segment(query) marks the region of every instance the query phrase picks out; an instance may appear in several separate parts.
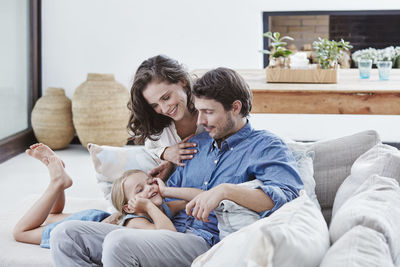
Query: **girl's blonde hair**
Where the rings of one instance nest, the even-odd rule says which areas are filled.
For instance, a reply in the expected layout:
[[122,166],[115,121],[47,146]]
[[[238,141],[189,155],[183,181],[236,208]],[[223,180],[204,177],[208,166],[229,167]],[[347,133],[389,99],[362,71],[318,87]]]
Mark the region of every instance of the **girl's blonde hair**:
[[123,175],[114,181],[111,192],[111,197],[112,203],[115,208],[119,212],[125,217],[126,213],[123,208],[125,204],[127,204],[128,200],[126,198],[124,190],[124,182],[126,181],[127,177],[133,174],[141,173],[145,173],[143,171],[133,169],[135,170],[129,170],[124,172]]

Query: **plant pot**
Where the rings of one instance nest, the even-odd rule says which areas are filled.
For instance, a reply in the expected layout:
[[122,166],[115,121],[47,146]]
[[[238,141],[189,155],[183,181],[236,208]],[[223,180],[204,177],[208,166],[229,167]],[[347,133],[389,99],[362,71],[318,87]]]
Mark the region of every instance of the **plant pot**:
[[75,132],[72,119],[71,102],[66,96],[63,88],[53,88],[51,87],[46,90],[44,95],[36,102],[31,115],[32,126],[36,139],[40,142],[45,144],[53,149],[61,149],[67,147],[73,138]]
[[100,145],[119,146],[123,146],[127,143],[128,133],[127,128],[129,117],[129,112],[127,105],[129,98],[129,93],[126,87],[115,81],[113,74],[98,74],[88,73],[87,80],[76,89],[72,98],[72,105],[73,121],[77,134],[82,145],[86,147],[88,143],[92,143]]

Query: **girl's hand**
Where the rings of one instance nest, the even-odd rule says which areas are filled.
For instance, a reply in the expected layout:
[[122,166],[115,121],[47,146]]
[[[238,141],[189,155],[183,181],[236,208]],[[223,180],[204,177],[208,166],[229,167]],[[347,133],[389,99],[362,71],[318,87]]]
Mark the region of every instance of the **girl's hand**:
[[149,171],[148,174],[152,177],[158,177],[162,179],[163,180],[167,180],[171,174],[174,169],[174,164],[168,161],[163,161],[159,166]]
[[186,165],[180,162],[183,160],[189,160],[193,158],[193,154],[197,153],[197,149],[185,149],[191,147],[195,147],[198,145],[195,143],[188,143],[187,140],[189,140],[194,135],[190,135],[175,145],[166,148],[163,153],[161,157],[163,158],[161,159],[167,160],[179,166],[183,166]]
[[158,178],[154,178],[153,180],[153,184],[154,183],[158,184],[159,190],[159,192],[163,198],[166,197],[165,195],[167,188],[167,187],[162,179]]
[[133,199],[130,199],[128,202],[128,206],[130,213],[147,213],[147,211],[149,207],[152,203],[149,199],[141,198],[137,197]]

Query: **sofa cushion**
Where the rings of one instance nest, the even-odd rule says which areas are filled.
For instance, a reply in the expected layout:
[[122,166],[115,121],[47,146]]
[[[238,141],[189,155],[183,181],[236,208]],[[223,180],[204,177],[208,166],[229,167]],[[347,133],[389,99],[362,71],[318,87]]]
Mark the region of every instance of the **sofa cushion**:
[[364,226],[358,225],[347,232],[330,247],[323,260],[320,267],[334,267],[338,266],[343,267],[362,267],[366,266],[373,267],[383,267],[381,266],[389,267],[394,266],[386,239],[381,233]]
[[[246,226],[251,224],[260,219],[259,214],[253,211],[243,207],[230,200],[223,200],[215,210],[218,221],[218,226],[220,233],[219,235],[221,239],[234,232]],[[304,190],[319,210],[320,208],[315,192],[315,182],[313,176],[313,164],[312,160],[313,152],[307,152],[303,149],[299,149],[291,143],[292,144],[288,144],[293,154],[298,166],[299,173],[304,184]],[[256,188],[263,184],[258,180],[254,180],[238,185]]]
[[310,199],[303,189],[299,197],[287,203],[271,215],[243,228],[236,232],[229,235],[205,253],[196,258],[192,266],[261,266],[300,266],[318,266],[329,246],[329,236],[327,226],[320,211]]
[[376,174],[385,177],[395,178],[400,183],[400,151],[396,148],[388,145],[378,144],[372,148],[358,158],[354,163],[351,169],[351,173],[345,180],[339,188],[336,195],[332,211],[332,216],[334,216],[336,212],[343,204],[360,186],[365,180],[367,178],[373,174]]
[[357,225],[361,225],[372,229],[383,234],[389,245],[389,249],[396,266],[400,263],[400,244],[399,240],[400,234],[400,229],[399,225],[400,219],[400,188],[398,182],[391,178],[382,177],[377,175],[372,175],[364,181],[364,182],[342,206],[337,211],[332,220],[329,231],[332,243],[334,243],[348,231]]
[[360,133],[331,140],[319,141],[311,144],[309,148],[310,151],[314,151],[314,177],[316,184],[316,194],[322,209],[325,219],[329,223],[331,215],[331,211],[337,190],[342,183],[350,173],[351,166],[358,157],[380,142],[380,138],[376,131],[369,130]]
[[[126,170],[137,169],[147,172],[159,165],[158,164],[147,151],[144,146],[127,146],[123,147],[101,146],[89,143],[87,147],[91,156],[96,173],[96,179],[106,199],[109,200],[113,181],[120,177]],[[110,202],[108,209],[110,213],[114,210]]]

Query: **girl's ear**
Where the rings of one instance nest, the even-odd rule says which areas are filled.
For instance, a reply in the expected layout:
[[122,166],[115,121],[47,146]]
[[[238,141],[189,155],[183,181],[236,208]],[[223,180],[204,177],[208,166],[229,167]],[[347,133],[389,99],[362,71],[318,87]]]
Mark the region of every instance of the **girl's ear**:
[[126,205],[123,205],[123,210],[127,213],[133,213],[133,211],[129,208],[128,204],[124,204]]

